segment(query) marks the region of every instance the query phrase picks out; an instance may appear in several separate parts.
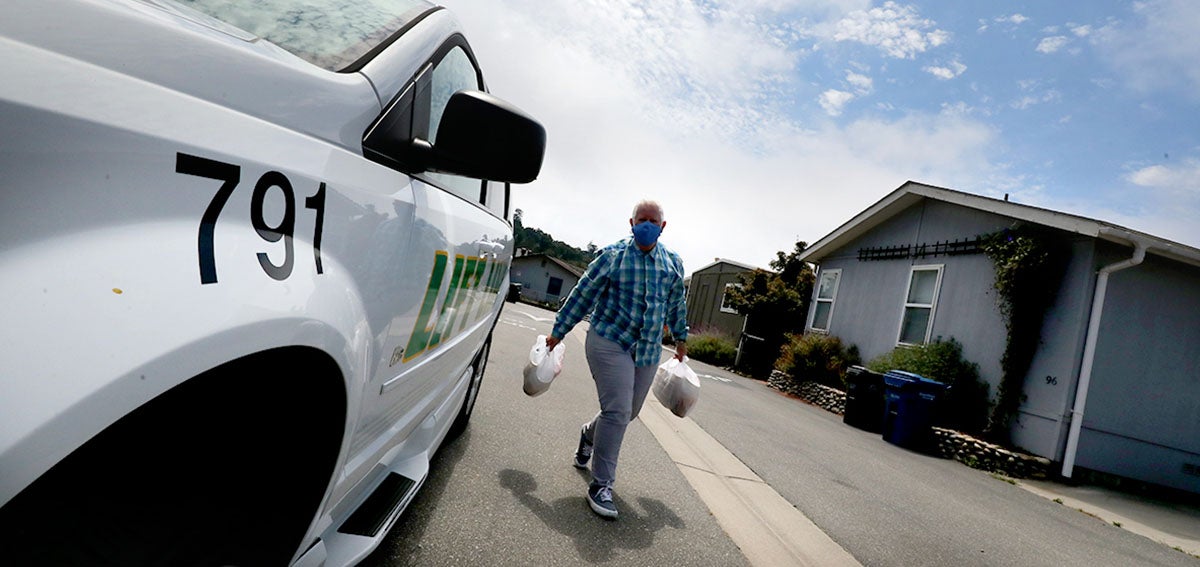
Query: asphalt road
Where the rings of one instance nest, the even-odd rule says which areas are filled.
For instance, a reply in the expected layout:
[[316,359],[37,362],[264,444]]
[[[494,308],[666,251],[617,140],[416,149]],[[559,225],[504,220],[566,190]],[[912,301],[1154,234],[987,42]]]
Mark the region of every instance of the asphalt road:
[[[746,559],[713,518],[707,506],[640,421],[630,425],[622,451],[616,498],[622,517],[608,522],[591,513],[583,499],[588,477],[569,464],[581,424],[599,409],[583,352],[583,328],[569,335],[565,370],[547,393],[532,399],[521,393],[521,370],[535,336],[547,333],[554,313],[529,306],[507,304],[496,330],[490,361],[471,426],[463,436],[440,450],[424,487],[382,545],[363,565],[570,565],[594,563],[657,565],[745,565]],[[1019,565],[1023,566],[1198,565],[1194,558],[1028,492],[990,474],[892,446],[873,434],[844,425],[840,417],[784,396],[760,383],[693,361],[693,367],[702,377],[702,397],[689,417],[864,565]]]
[[444,446],[435,458],[428,480],[382,545],[362,565],[572,565],[606,563],[625,565],[747,565],[739,549],[729,540],[676,467],[641,423],[630,424],[623,447],[614,498],[622,517],[611,522],[595,515],[584,501],[589,476],[571,465],[581,425],[600,409],[582,349],[585,324],[568,336],[564,370],[547,392],[533,399],[523,394],[521,373],[536,335],[548,333],[554,313],[525,305],[506,304],[494,334],[490,359],[470,426],[462,437]]

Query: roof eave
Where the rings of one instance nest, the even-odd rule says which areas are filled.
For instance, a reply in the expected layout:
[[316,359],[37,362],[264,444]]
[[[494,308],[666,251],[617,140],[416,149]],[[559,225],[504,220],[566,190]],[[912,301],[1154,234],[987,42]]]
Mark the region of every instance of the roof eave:
[[1130,246],[1140,241],[1146,244],[1148,251],[1162,257],[1200,267],[1200,250],[1192,247],[1094,219],[933,186],[911,181],[907,182],[806,249],[800,256],[801,261],[816,263],[833,251],[839,249],[922,199],[929,198],[1049,227],[1072,233]]

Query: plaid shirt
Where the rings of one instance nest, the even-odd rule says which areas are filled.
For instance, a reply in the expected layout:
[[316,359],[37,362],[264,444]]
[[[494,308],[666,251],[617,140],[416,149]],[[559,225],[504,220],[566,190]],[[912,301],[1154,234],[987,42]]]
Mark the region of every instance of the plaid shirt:
[[632,354],[636,366],[657,365],[660,358],[664,324],[669,326],[674,337],[681,342],[687,338],[686,307],[682,262],[678,255],[668,250],[660,242],[649,253],[639,250],[630,237],[604,248],[588,268],[559,311],[552,332],[553,336],[563,338],[586,315],[591,314],[591,326],[600,336],[613,341]]

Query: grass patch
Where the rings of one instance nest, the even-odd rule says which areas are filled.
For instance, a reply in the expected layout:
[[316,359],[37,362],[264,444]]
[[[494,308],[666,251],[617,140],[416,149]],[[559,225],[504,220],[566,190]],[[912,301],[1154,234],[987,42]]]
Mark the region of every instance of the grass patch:
[[1003,475],[1002,474],[993,472],[991,475],[994,478],[1013,485],[1017,485],[1018,484],[1016,480]]

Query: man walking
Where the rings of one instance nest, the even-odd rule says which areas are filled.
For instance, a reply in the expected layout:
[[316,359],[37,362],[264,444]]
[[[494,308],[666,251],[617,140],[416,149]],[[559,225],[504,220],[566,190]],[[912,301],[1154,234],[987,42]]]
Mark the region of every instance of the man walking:
[[683,266],[679,256],[657,242],[666,224],[661,206],[653,201],[642,201],[635,206],[630,222],[633,235],[602,249],[559,311],[554,327],[545,342],[551,350],[586,315],[591,314],[590,329],[586,337],[585,352],[596,386],[601,410],[593,419],[582,426],[574,463],[577,468],[586,469],[591,460],[592,479],[587,494],[588,504],[595,513],[607,518],[619,516],[612,494],[620,448],[628,423],[637,416],[650,388],[660,357],[664,326],[668,326],[675,340],[676,358],[682,360],[686,353],[687,332]]

